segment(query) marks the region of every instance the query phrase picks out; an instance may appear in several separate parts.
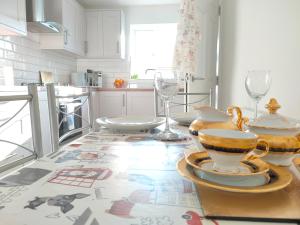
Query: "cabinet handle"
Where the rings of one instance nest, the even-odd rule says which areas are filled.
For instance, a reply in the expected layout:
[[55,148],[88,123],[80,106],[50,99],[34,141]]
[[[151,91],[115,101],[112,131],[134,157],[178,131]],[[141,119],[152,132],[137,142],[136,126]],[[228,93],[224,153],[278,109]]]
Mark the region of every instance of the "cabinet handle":
[[64,44],[67,45],[68,43],[68,32],[66,29],[64,32]]
[[87,54],[88,52],[88,41],[84,41],[84,53]]
[[117,43],[117,49],[116,53],[119,54],[120,52],[120,44],[118,40]]
[[122,97],[123,107],[125,107],[125,94],[123,94]]

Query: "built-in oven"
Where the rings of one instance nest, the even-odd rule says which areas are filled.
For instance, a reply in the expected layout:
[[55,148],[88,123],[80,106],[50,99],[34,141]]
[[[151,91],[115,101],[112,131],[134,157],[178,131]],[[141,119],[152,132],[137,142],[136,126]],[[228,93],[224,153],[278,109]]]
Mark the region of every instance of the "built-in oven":
[[[82,115],[81,100],[79,99],[73,99],[69,100],[63,101],[59,103],[59,112],[58,116],[59,124],[59,137],[61,137],[67,133],[74,130],[79,129],[77,128],[82,128]],[[65,143],[78,137],[82,135],[82,131],[78,131],[78,132],[73,133],[70,135],[65,139],[64,139],[62,143]]]

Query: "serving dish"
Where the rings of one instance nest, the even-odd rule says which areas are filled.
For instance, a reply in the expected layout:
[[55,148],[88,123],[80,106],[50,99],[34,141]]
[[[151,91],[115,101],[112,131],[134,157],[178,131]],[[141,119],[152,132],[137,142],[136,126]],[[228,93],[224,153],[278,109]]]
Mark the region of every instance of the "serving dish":
[[[193,121],[189,127],[189,131],[192,136],[193,136],[195,143],[198,147],[199,148],[201,148],[201,145],[198,140],[198,131],[202,129],[214,129],[212,128],[224,129],[241,130],[242,128],[243,123],[244,119],[242,116],[242,112],[240,108],[235,106],[228,107],[227,111],[226,113],[222,111],[216,109],[209,106],[200,106],[198,107],[194,107],[194,108],[198,113],[198,118]],[[234,122],[234,112],[236,112],[237,118]]]
[[269,182],[270,178],[268,174],[269,166],[261,160],[257,159],[256,160],[248,161],[241,162],[242,172],[238,173],[227,173],[221,172],[214,170],[213,166],[213,162],[208,155],[207,152],[197,152],[186,156],[186,161],[189,165],[193,167],[194,172],[199,178],[216,183],[225,185],[230,186],[253,187],[263,185]]
[[202,171],[208,174],[210,174],[222,176],[237,176],[235,177],[241,176],[239,177],[246,176],[251,176],[261,174],[266,174],[269,169],[269,165],[260,159],[256,159],[249,161],[245,160],[240,163],[241,170],[237,173],[227,173],[220,171],[214,169],[212,160],[209,156],[207,152],[193,152],[186,156],[186,162],[195,169]]
[[267,172],[270,178],[269,182],[263,185],[252,187],[247,187],[231,186],[217,183],[203,179],[199,178],[194,172],[193,168],[187,163],[184,157],[178,161],[177,166],[177,170],[181,176],[186,178],[197,184],[205,186],[211,188],[215,189],[229,192],[246,193],[262,193],[273,192],[284,188],[290,184],[293,178],[291,173],[285,168],[272,165],[270,165],[270,170]]
[[156,117],[135,116],[125,116],[127,117],[123,117],[111,118],[103,117],[96,119],[96,122],[100,125],[106,128],[119,131],[142,131],[152,129],[159,126],[163,124],[165,120],[164,118]]
[[[265,107],[268,109],[268,113],[261,116],[254,120],[249,120],[245,122],[245,126],[247,130],[254,133],[258,135],[259,138],[266,140],[269,144],[269,154],[263,158],[265,160],[276,165],[286,166],[290,165],[292,160],[300,151],[300,142],[297,136],[300,132],[300,123],[295,120],[281,115],[277,113],[278,109],[281,108],[276,99],[272,98],[269,102]],[[258,149],[264,149],[264,146],[258,145]]]

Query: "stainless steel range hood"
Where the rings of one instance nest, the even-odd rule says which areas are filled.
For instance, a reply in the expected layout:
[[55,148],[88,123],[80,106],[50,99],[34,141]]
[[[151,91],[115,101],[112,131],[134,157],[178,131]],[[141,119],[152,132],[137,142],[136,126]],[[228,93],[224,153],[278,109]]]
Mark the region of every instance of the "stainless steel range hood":
[[61,0],[26,0],[26,13],[27,27],[28,31],[32,32],[33,33],[55,33],[60,32],[61,28],[61,6],[62,8]]

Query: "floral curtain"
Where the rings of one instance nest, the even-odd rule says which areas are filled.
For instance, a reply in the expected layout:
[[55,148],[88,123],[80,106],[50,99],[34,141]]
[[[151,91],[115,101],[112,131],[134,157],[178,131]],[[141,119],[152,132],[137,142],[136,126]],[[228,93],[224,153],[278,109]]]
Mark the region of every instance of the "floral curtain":
[[174,56],[174,67],[184,74],[188,74],[195,75],[197,72],[198,58],[199,52],[199,47],[201,39],[200,24],[200,18],[198,8],[199,0],[182,0],[179,13],[179,21],[177,29],[177,35]]

